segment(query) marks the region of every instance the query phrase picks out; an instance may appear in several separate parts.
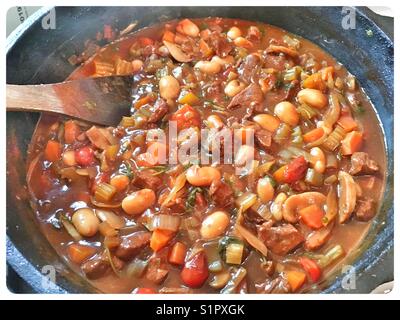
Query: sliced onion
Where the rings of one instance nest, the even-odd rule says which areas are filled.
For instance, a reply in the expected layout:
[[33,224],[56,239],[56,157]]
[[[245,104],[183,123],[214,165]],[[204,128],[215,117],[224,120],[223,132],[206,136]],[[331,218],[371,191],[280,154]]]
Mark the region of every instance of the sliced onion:
[[264,243],[252,233],[242,226],[240,225],[236,225],[236,229],[249,244],[254,248],[260,252],[265,256],[267,256],[268,252],[268,250]]
[[117,208],[121,207],[121,202],[117,203],[105,203],[97,201],[92,195],[91,198],[90,198],[93,205],[94,205],[101,208]]
[[72,224],[72,223],[68,221],[68,219],[62,216],[60,220],[61,220],[61,222],[68,233],[75,241],[79,241],[82,240],[82,237]]
[[167,41],[163,41],[164,44],[167,48],[172,57],[179,62],[189,62],[193,59],[190,57],[186,54],[176,45],[172,43]]
[[171,190],[169,194],[165,199],[161,205],[161,206],[165,206],[171,201],[175,199],[178,192],[179,191],[185,186],[186,182],[186,171],[182,173],[176,178],[176,180],[174,186]]
[[331,131],[333,127],[333,126],[338,120],[340,116],[341,109],[339,101],[338,94],[334,93],[333,92],[330,96],[330,107],[327,112],[324,116],[323,125]]
[[100,209],[96,209],[95,212],[97,216],[101,221],[106,222],[107,222],[108,225],[114,229],[120,229],[124,227],[125,227],[125,220],[121,217],[115,214],[114,212],[106,210]]
[[236,204],[239,208],[239,212],[244,212],[247,210],[255,204],[257,200],[257,196],[253,193],[249,192],[247,192],[245,193],[236,199]]
[[168,230],[174,232],[178,231],[180,226],[181,220],[179,216],[170,215],[162,214],[158,214],[160,215],[155,215],[152,220],[152,228],[155,229]]

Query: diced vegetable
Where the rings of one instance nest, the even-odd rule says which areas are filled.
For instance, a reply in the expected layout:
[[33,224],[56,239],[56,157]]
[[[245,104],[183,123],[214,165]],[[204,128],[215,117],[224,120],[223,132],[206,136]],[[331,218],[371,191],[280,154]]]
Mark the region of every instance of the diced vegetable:
[[90,246],[77,244],[78,243],[73,243],[69,245],[68,246],[67,251],[68,255],[71,260],[72,261],[77,264],[80,264],[85,260],[95,254],[96,250],[96,248]]
[[363,142],[363,134],[360,132],[356,131],[352,131],[348,133],[347,133],[345,137],[342,141],[342,145],[340,150],[342,155],[351,155],[356,152],[360,150]]
[[180,174],[176,179],[173,187],[162,203],[161,206],[163,206],[167,205],[170,201],[174,200],[177,195],[178,192],[185,186],[186,182],[186,172],[184,172]]
[[226,263],[229,264],[241,264],[243,255],[244,245],[240,243],[230,243],[226,248]]
[[230,272],[226,270],[215,275],[214,276],[210,282],[209,284],[212,288],[217,289],[219,289],[225,286],[231,278],[231,276]]
[[185,245],[184,244],[180,242],[176,242],[171,249],[169,254],[168,259],[169,263],[177,265],[181,265],[184,263],[187,249]]
[[357,129],[358,125],[351,115],[342,115],[337,122],[345,131],[346,132],[350,132],[356,129]]
[[301,104],[297,109],[302,118],[306,120],[310,120],[315,117],[318,116],[319,112],[317,110],[306,104]]
[[79,233],[74,226],[65,216],[61,215],[60,218],[62,224],[68,233],[75,241],[79,241],[82,240],[82,236]]
[[120,126],[125,127],[123,128],[134,127],[136,123],[136,122],[134,117],[130,116],[126,116],[122,117],[122,119],[120,123]]
[[202,286],[208,277],[209,273],[208,272],[208,268],[207,259],[204,251],[200,251],[188,259],[185,263],[184,267],[181,272],[181,279],[185,285],[191,288],[197,288]]
[[314,142],[321,138],[324,134],[324,130],[321,128],[316,128],[308,132],[303,135],[303,139],[305,143],[309,143]]
[[318,172],[315,169],[309,168],[308,167],[305,178],[305,182],[313,186],[321,186],[323,183],[323,174]]
[[186,103],[184,106],[174,113],[172,115],[170,119],[172,121],[176,121],[177,123],[177,127],[178,131],[182,130],[183,129],[193,127],[200,127],[201,121],[199,112]]
[[318,260],[318,264],[321,268],[325,268],[341,257],[345,254],[343,247],[341,245],[337,245],[332,248],[320,258]]
[[173,215],[162,214],[158,214],[153,217],[152,222],[152,230],[157,229],[166,230],[174,232],[178,231],[181,222],[181,218],[179,216]]
[[356,205],[357,195],[357,189],[356,184],[352,176],[346,172],[342,171],[339,171],[338,177],[340,189],[339,196],[339,222],[342,223],[346,222],[350,217],[354,210]]
[[304,208],[299,211],[299,215],[301,219],[305,224],[311,228],[316,229],[320,229],[323,225],[322,221],[325,214],[325,212],[318,206],[314,204],[314,205],[309,206]]
[[320,72],[318,72],[311,75],[303,81],[303,86],[304,88],[315,89],[322,91],[324,91],[326,88],[326,84],[322,78],[322,76]]
[[328,193],[327,197],[326,206],[326,213],[323,219],[323,223],[325,226],[329,224],[336,217],[338,213],[338,206],[337,195],[336,186],[331,186]]
[[78,165],[83,166],[88,166],[94,163],[94,152],[92,148],[87,146],[75,150],[75,158]]
[[249,192],[247,192],[242,195],[238,197],[235,201],[236,204],[239,209],[240,212],[244,212],[254,205],[257,200],[257,196],[253,193]]
[[47,161],[55,162],[61,158],[62,147],[60,143],[56,141],[52,140],[49,140],[46,145],[44,152],[44,156]]
[[281,123],[275,133],[275,135],[273,138],[274,141],[279,144],[280,143],[282,143],[290,137],[291,133],[291,128],[288,124],[284,123]]
[[333,151],[339,146],[345,135],[345,133],[344,129],[340,126],[336,126],[334,130],[332,132],[323,143],[322,146],[328,150]]
[[118,234],[117,230],[113,228],[106,222],[103,222],[99,224],[99,231],[103,236],[108,237],[116,236]]
[[81,130],[80,129],[79,125],[73,120],[69,120],[64,123],[64,137],[65,143],[70,144],[74,142],[80,133]]
[[97,201],[106,202],[110,202],[114,196],[116,194],[117,190],[114,186],[107,183],[102,182],[97,185],[95,189],[95,198]]
[[150,246],[153,251],[157,252],[164,248],[175,235],[175,232],[174,232],[167,230],[155,229],[152,234],[150,241]]
[[295,292],[305,283],[306,279],[306,275],[304,272],[293,270],[289,270],[291,271],[285,271],[286,278],[291,288],[292,292]]
[[306,257],[301,257],[300,259],[299,257],[299,262],[303,268],[307,273],[310,278],[314,283],[318,281],[320,279],[321,275],[321,270],[317,263],[314,261]]
[[198,97],[194,94],[191,92],[187,92],[189,93],[186,93],[177,101],[181,104],[193,105],[197,105],[200,101]]

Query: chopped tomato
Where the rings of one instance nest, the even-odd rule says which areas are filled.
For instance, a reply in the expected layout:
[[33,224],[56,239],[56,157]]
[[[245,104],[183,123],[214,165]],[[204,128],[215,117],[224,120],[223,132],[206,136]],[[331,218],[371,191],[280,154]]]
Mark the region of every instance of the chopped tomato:
[[94,163],[94,152],[92,148],[88,146],[86,146],[75,150],[75,159],[77,163],[78,164],[82,166],[88,166]]
[[208,277],[209,273],[208,272],[208,265],[206,256],[204,251],[200,251],[188,260],[187,260],[183,269],[181,273],[181,279],[185,285],[191,288],[198,288],[202,286]]
[[308,163],[307,162],[303,156],[301,156],[296,158],[286,166],[284,173],[284,182],[289,183],[293,183],[304,178],[305,175],[308,167]]
[[176,121],[177,123],[177,127],[178,131],[179,131],[186,128],[193,127],[200,127],[201,122],[201,118],[199,112],[189,105],[186,104],[180,109],[173,114],[172,115],[170,120],[172,121]]
[[317,282],[320,279],[321,275],[321,270],[317,263],[314,261],[306,257],[301,257],[299,260],[299,262],[305,271],[306,271],[310,278],[313,282]]

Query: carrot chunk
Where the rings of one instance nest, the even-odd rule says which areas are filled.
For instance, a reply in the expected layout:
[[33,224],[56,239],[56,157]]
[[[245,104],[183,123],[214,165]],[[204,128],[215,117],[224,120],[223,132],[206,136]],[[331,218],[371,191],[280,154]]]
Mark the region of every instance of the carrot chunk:
[[361,149],[363,140],[363,135],[361,132],[357,131],[352,131],[348,133],[347,133],[345,137],[342,141],[341,150],[342,155],[351,155]]
[[175,233],[171,231],[167,230],[165,230],[157,229],[153,231],[150,241],[150,246],[153,251],[157,252],[166,246],[168,243],[173,237]]
[[45,160],[53,162],[59,160],[61,156],[61,150],[62,148],[60,143],[56,141],[52,140],[49,140],[44,151]]
[[321,128],[316,128],[308,132],[303,135],[303,141],[306,143],[310,143],[316,141],[321,138],[324,134],[324,130]]
[[75,243],[73,243],[68,246],[67,251],[68,255],[72,262],[77,263],[75,264],[80,264],[85,260],[91,256],[96,252],[96,249],[92,247]]
[[179,242],[176,242],[172,248],[169,254],[168,261],[172,264],[181,265],[184,263],[186,255],[186,247],[183,243]]
[[287,271],[285,272],[286,276],[286,278],[293,292],[295,292],[305,283],[306,279],[306,275],[304,272],[292,270],[291,271]]
[[342,115],[337,122],[346,132],[350,132],[356,129],[357,129],[358,125],[351,115]]
[[320,229],[323,225],[323,224],[322,220],[325,214],[323,210],[318,206],[314,204],[314,205],[309,206],[300,210],[299,213],[301,219],[305,224],[311,228],[316,229]]

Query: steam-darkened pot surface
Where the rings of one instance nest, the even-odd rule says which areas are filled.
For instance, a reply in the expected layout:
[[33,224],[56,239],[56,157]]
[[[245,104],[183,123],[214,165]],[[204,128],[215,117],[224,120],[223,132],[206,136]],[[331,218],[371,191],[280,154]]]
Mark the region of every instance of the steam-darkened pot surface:
[[[376,107],[386,139],[388,177],[382,209],[364,244],[359,256],[354,263],[357,273],[362,275],[357,281],[356,290],[345,291],[341,286],[341,276],[326,284],[325,292],[368,292],[381,283],[392,279],[393,275],[393,111],[393,43],[371,20],[359,10],[356,15],[356,29],[344,30],[342,26],[342,19],[348,13],[342,13],[342,8],[305,8],[301,7],[245,8],[157,8],[109,8],[91,7],[93,8],[56,8],[56,29],[43,30],[40,17],[28,24],[24,32],[11,36],[8,40],[7,69],[7,83],[24,84],[51,83],[64,80],[74,69],[67,61],[74,48],[83,48],[84,41],[94,35],[106,23],[112,23],[122,29],[133,20],[139,20],[139,28],[160,21],[183,17],[195,17],[218,16],[260,21],[278,26],[312,41],[325,50],[346,66],[349,71],[355,75]],[[36,114],[8,113],[7,121],[7,258],[12,267],[38,292],[95,292],[84,280],[74,273],[63,263],[38,229],[29,201],[25,186],[26,171],[25,167],[26,151],[38,118]],[[54,265],[58,272],[56,280],[59,287],[43,287],[40,270],[46,265]],[[372,30],[373,37],[367,37],[366,30]]]

